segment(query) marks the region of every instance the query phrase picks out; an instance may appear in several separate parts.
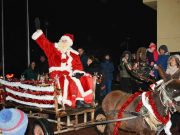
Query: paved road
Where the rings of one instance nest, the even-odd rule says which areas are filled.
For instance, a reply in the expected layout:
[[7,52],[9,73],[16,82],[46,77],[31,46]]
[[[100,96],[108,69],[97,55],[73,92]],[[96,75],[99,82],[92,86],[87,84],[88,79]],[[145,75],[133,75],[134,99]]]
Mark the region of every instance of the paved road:
[[63,135],[98,135],[93,127],[89,128],[82,129],[78,131],[74,131],[66,133],[60,134]]

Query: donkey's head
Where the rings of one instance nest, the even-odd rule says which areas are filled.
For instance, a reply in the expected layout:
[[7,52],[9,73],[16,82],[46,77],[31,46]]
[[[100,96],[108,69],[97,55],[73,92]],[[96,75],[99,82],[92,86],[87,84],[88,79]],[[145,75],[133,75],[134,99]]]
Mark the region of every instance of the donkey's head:
[[165,92],[166,90],[167,96],[172,100],[172,104],[173,102],[175,109],[176,107],[176,110],[180,112],[180,80],[173,79],[175,80],[172,80],[168,83],[167,84],[165,87]]

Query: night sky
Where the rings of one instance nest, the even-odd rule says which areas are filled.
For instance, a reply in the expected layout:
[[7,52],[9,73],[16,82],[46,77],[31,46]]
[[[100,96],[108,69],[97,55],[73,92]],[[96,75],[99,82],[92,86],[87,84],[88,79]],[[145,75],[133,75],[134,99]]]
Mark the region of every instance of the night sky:
[[[143,46],[147,47],[150,42],[156,42],[156,11],[144,5],[141,0],[29,0],[29,19],[30,37],[35,30],[34,18],[39,17],[41,23],[41,27],[45,34],[47,30],[47,36],[50,41],[55,42],[65,33],[72,33],[75,37],[73,48],[82,47],[89,53],[101,57],[105,52],[111,53],[114,63],[118,63],[122,52],[127,49],[135,53],[138,47]],[[27,38],[26,15],[26,0],[4,0],[4,29],[5,61],[5,72],[19,74],[27,67]],[[39,56],[43,53],[33,40],[30,38],[31,55],[31,60],[38,60]]]

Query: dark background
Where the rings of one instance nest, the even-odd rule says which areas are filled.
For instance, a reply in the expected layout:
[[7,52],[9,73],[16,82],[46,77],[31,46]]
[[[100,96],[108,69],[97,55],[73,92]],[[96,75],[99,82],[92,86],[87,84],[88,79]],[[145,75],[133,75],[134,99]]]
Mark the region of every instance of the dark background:
[[[151,41],[156,43],[156,25],[157,21],[156,16],[156,11],[144,5],[142,0],[29,0],[29,19],[31,56],[31,60],[34,60],[38,61],[39,57],[43,53],[31,38],[31,36],[35,30],[34,19],[39,16],[42,30],[46,33],[49,40],[56,43],[64,33],[71,33],[75,35],[75,39],[73,47],[75,49],[80,46],[84,48],[87,53],[94,54],[101,58],[105,52],[111,53],[114,64],[119,64],[119,59],[123,51],[128,49],[134,53],[138,47],[143,46],[147,47]],[[26,0],[4,0],[4,34],[5,56],[5,73],[14,73],[18,75],[27,67],[27,36],[26,13]]]

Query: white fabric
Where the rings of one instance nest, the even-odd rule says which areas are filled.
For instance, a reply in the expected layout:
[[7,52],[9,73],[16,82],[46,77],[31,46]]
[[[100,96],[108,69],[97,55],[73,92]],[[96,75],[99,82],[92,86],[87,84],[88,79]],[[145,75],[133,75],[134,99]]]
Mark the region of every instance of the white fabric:
[[34,86],[26,84],[22,84],[21,82],[11,82],[0,79],[0,83],[7,86],[16,87],[20,87],[24,89],[28,89],[36,91],[44,91],[53,92],[54,91],[54,87],[52,86],[40,87],[42,86]]
[[54,108],[54,104],[42,104],[27,102],[23,101],[15,99],[15,98],[8,96],[7,95],[6,100],[10,100],[18,103],[26,105],[39,107],[44,108]]
[[38,96],[40,95],[35,95],[27,93],[23,93],[12,90],[13,89],[6,88],[6,91],[14,95],[16,95],[20,97],[31,98],[32,99],[45,100],[54,100],[54,96],[52,95],[53,96],[48,95]]
[[40,37],[43,33],[42,30],[37,30],[37,31],[33,33],[32,38],[34,40],[35,40]]
[[[150,104],[149,103],[148,96],[147,98],[145,94],[147,93],[145,92],[143,92],[142,95],[142,100],[143,104],[147,109],[154,117],[155,118],[158,120],[154,113],[152,108]],[[165,133],[168,135],[172,135],[170,131],[171,126],[172,124],[170,118],[169,120],[164,127]]]
[[61,37],[60,42],[63,40],[67,40],[68,43],[71,47],[73,44],[73,43],[72,39],[68,36],[65,36],[65,35]]
[[166,73],[172,75],[177,71],[178,71],[179,68],[175,66],[176,67],[169,66],[166,71]]
[[71,67],[66,66],[64,67],[50,67],[49,69],[49,73],[53,72],[54,71],[68,71],[71,75],[72,73],[72,69],[69,68]]

